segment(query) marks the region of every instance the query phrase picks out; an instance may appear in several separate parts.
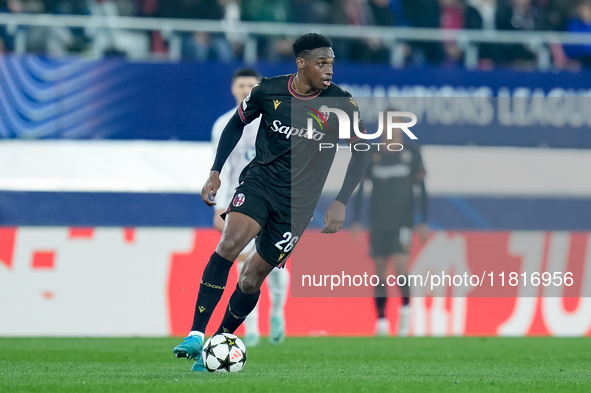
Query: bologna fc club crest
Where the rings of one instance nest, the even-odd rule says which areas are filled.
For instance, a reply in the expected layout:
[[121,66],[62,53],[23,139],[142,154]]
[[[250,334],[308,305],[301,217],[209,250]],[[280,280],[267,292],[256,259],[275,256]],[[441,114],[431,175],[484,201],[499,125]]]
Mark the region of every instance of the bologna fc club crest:
[[234,198],[232,203],[234,207],[239,207],[243,204],[245,200],[245,195],[242,193],[238,193]]
[[325,121],[328,120],[328,119],[330,115],[330,111],[329,113],[328,108],[326,105],[322,105],[319,109],[318,111],[321,113],[324,118]]

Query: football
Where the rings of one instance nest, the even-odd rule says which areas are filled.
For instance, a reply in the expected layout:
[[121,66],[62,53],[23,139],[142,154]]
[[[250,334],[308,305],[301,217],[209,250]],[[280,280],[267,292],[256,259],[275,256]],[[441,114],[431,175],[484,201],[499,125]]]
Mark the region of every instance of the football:
[[247,356],[246,347],[240,338],[233,334],[227,333],[222,333],[213,336],[207,340],[204,345],[202,354],[205,367],[211,372],[238,372],[243,369]]

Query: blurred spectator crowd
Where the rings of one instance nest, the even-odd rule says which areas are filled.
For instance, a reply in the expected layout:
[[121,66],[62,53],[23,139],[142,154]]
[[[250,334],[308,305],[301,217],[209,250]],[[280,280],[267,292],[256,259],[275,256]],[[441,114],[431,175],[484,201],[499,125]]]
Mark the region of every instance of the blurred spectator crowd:
[[[357,26],[384,26],[517,31],[544,31],[591,32],[591,0],[123,0],[119,1],[81,0],[0,0],[0,13],[45,13],[83,15],[107,15],[220,20],[228,26],[237,21],[334,24]],[[207,61],[229,61],[240,59],[245,48],[243,37],[236,34],[195,32],[182,34],[182,56],[184,60]],[[94,35],[85,28],[30,28],[27,32],[27,50],[57,55],[87,52]],[[406,42],[403,48],[405,65],[430,64],[461,65],[464,57],[463,49],[454,42]],[[483,69],[501,66],[536,68],[536,51],[524,44],[479,44],[479,67]],[[387,63],[390,58],[390,46],[380,37],[368,39],[341,39],[333,37],[334,45],[340,61]],[[589,45],[552,45],[550,49],[555,65],[561,68],[591,67],[591,38]],[[294,37],[257,37],[258,58],[273,61],[292,60],[291,43]],[[143,46],[134,44],[129,46],[153,53],[166,53],[168,40],[158,32],[152,32]],[[7,53],[14,50],[15,33],[10,26],[0,26],[0,50]],[[115,30],[105,41],[106,55],[129,56],[128,49],[114,44],[118,34]]]

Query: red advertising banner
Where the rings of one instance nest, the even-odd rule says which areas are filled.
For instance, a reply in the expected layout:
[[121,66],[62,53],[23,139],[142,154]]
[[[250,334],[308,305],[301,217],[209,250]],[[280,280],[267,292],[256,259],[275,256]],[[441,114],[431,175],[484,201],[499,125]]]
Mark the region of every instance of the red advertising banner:
[[[130,228],[0,227],[0,309],[3,314],[0,335],[71,335],[75,336],[186,335],[190,326],[201,274],[220,236],[212,229],[173,228]],[[568,232],[457,232],[435,231],[424,245],[415,239],[411,252],[409,274],[424,279],[411,286],[411,335],[494,335],[513,336],[536,335],[574,336],[591,335],[591,234]],[[291,292],[285,310],[287,335],[373,335],[376,319],[371,278],[374,272],[366,235],[354,239],[347,230],[331,236],[308,230],[286,265],[291,272]],[[236,282],[237,270],[232,268],[226,292],[211,320],[208,334],[216,329]],[[392,324],[396,326],[400,302],[396,285],[388,286],[389,300],[386,312]],[[262,290],[259,313],[262,334],[268,332],[269,298],[266,286]]]

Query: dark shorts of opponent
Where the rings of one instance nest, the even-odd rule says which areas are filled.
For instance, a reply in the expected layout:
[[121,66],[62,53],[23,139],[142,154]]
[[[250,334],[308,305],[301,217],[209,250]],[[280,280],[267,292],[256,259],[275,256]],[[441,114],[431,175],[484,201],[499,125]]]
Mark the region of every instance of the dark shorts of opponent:
[[295,217],[289,203],[289,199],[279,195],[271,197],[268,190],[264,191],[257,185],[244,182],[236,188],[234,195],[226,212],[222,217],[229,212],[238,212],[246,215],[255,220],[262,228],[256,239],[256,250],[262,258],[274,267],[282,267],[296,245],[310,221],[313,212],[300,214]]
[[406,227],[396,227],[394,228],[380,229],[374,228],[370,228],[370,253],[372,257],[386,257],[393,254],[408,254],[409,252],[412,238],[412,228]]

